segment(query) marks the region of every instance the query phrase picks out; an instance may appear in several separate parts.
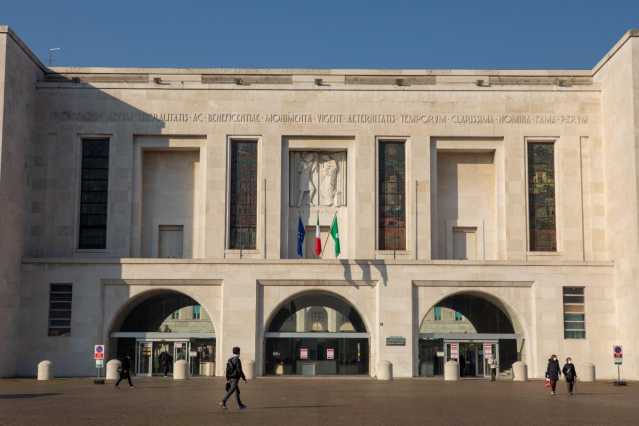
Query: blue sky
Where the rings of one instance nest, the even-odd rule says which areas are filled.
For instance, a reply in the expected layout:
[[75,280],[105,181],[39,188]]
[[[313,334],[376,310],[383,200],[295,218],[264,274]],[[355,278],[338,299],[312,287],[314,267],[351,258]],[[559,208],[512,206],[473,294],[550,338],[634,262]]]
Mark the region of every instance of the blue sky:
[[0,10],[0,23],[10,25],[45,63],[49,47],[62,47],[55,60],[55,65],[103,66],[258,67],[333,68],[591,68],[629,28],[639,28],[639,0],[580,1],[570,0],[505,1],[475,0],[370,1],[351,0],[333,1],[245,0],[241,1],[137,0],[82,1],[4,0]]

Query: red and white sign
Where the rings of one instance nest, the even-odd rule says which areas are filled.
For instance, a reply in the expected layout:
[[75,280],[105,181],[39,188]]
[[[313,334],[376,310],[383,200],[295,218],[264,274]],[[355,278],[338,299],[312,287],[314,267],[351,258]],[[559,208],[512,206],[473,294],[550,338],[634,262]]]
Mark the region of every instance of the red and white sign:
[[94,350],[94,359],[97,360],[104,360],[104,345],[95,345]]
[[454,343],[450,343],[450,358],[453,359],[458,360],[459,358],[459,343],[455,342]]
[[622,346],[618,345],[614,345],[616,346],[613,346],[613,354],[614,358],[623,358],[623,351]]
[[300,350],[300,359],[305,360],[309,359],[308,358],[308,348],[304,347],[301,347]]
[[492,355],[492,343],[485,343],[483,344],[483,348],[484,356],[487,357],[488,357]]
[[335,358],[335,352],[334,348],[327,348],[326,353],[326,359],[329,360],[334,360]]

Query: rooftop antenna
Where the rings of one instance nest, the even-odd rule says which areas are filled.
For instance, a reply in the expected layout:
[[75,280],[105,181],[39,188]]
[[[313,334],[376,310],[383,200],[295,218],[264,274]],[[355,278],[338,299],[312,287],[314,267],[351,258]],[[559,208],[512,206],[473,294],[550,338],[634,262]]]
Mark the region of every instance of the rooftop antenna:
[[48,65],[52,67],[53,63],[54,52],[60,51],[62,49],[58,47],[54,48],[52,48],[48,49]]

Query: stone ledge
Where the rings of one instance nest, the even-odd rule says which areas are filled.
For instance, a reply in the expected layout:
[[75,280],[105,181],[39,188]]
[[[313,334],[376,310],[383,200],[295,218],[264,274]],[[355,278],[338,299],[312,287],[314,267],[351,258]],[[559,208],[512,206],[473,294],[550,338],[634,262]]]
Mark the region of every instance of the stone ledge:
[[471,287],[475,288],[480,287],[514,288],[527,288],[532,287],[534,281],[500,281],[492,280],[488,281],[480,280],[466,280],[462,281],[458,280],[413,280],[413,285],[417,287]]
[[132,286],[136,285],[141,286],[179,286],[221,286],[223,281],[220,279],[181,279],[176,279],[101,279],[101,283],[106,286]]

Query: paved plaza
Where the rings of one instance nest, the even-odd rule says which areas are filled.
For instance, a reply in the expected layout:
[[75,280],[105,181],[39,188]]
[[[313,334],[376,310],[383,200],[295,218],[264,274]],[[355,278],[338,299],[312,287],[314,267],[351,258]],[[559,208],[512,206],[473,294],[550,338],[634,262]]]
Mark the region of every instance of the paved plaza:
[[425,425],[637,425],[639,385],[635,384],[622,388],[603,382],[578,384],[577,396],[568,396],[562,382],[557,397],[550,396],[539,380],[521,384],[507,381],[492,383],[482,380],[465,380],[453,383],[436,380],[410,379],[381,382],[368,379],[289,379],[263,378],[252,381],[242,387],[242,396],[249,409],[245,411],[238,411],[234,401],[230,402],[228,412],[217,407],[224,383],[221,379],[194,379],[182,382],[159,378],[135,380],[135,388],[123,387],[117,390],[111,385],[94,385],[90,379],[59,379],[49,382],[21,379],[0,380],[0,425],[172,425]]

